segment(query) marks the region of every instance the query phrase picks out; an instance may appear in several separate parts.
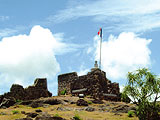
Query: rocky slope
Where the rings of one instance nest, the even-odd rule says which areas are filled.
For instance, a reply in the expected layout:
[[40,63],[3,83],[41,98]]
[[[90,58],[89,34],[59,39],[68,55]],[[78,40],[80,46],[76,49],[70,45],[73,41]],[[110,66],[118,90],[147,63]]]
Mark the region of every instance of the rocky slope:
[[[74,116],[77,114],[84,120],[105,120],[113,119],[111,120],[125,119],[130,119],[137,120],[139,119],[135,117],[129,118],[127,115],[128,111],[132,111],[135,112],[136,106],[133,104],[128,104],[121,102],[111,102],[103,100],[104,101],[99,100],[91,99],[93,98],[86,97],[83,99],[79,99],[78,97],[64,96],[59,96],[61,97],[56,97],[42,98],[35,100],[22,101],[8,108],[3,107],[5,108],[0,109],[0,120],[6,119],[9,120],[70,120],[74,120]],[[17,110],[17,113],[12,112]]]

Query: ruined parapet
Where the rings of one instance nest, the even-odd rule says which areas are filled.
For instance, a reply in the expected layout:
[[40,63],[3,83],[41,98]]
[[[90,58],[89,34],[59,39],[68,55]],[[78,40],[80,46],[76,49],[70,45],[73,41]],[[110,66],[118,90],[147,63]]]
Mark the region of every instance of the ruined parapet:
[[113,84],[112,82],[112,94],[117,94],[117,95],[121,93],[118,91],[120,91],[119,87],[119,83],[114,82]]
[[90,80],[87,79],[87,75],[85,75],[77,77],[76,81],[72,82],[71,85],[71,94],[75,96],[78,96],[78,94],[82,94],[89,95],[88,91],[89,93],[88,89],[89,91],[88,87],[90,86]]
[[95,67],[91,69],[91,72],[88,72],[87,75],[79,76],[78,77],[76,72],[64,74],[58,76],[58,95],[61,95],[61,91],[66,90],[67,92],[67,94],[75,95],[82,94],[92,96],[92,97],[98,99],[96,98],[110,100],[115,101],[119,100],[119,84],[117,83],[113,83],[109,80],[106,77],[106,73],[100,69],[99,70],[98,65],[96,61],[94,66]]
[[45,78],[38,78],[34,81],[34,85],[30,86],[26,88],[25,87],[25,91],[27,95],[25,99],[28,100],[33,99],[37,99],[41,97],[50,97],[53,95],[48,91],[47,86],[47,79]]
[[58,95],[61,95],[61,92],[65,90],[66,90],[66,94],[71,94],[71,83],[73,83],[76,79],[77,81],[78,76],[76,72],[71,72],[73,73],[69,73],[63,74],[58,76]]
[[105,93],[107,90],[107,81],[108,79],[106,77],[106,73],[98,68],[91,71],[91,72],[87,74],[87,78],[90,79],[91,79],[91,86],[93,86],[89,88],[91,88],[90,91],[90,92],[94,99],[95,98],[102,98],[104,92]]
[[38,88],[46,89],[47,91],[47,79],[45,78],[37,78],[34,82],[34,86]]
[[24,91],[24,90],[23,86],[22,86],[18,84],[13,84],[10,89],[10,92],[15,92]]
[[79,76],[77,80],[71,83],[72,96],[73,95],[77,95],[83,93],[85,95],[90,95],[94,97],[95,98],[99,98],[99,96],[103,95],[103,91],[104,92],[106,93],[107,89],[107,80],[105,76],[106,75],[105,72],[101,71],[98,67],[97,69],[95,69],[88,73],[87,75]]
[[13,84],[10,89],[10,92],[9,92],[7,97],[10,98],[8,97],[13,97],[18,100],[24,100],[26,95],[26,93],[23,87],[24,86],[22,86],[18,84]]
[[34,85],[30,86],[28,86],[28,87],[24,89],[23,86],[17,84],[13,84],[10,89],[10,92],[6,93],[0,97],[0,103],[2,100],[1,101],[2,96],[4,98],[14,98],[16,100],[30,100],[37,99],[41,97],[50,97],[53,95],[48,91],[47,86],[47,79],[45,78],[38,78],[34,81]]
[[87,87],[91,85],[90,84],[89,80],[87,80],[87,75],[82,75],[84,76],[78,76],[76,80],[77,81],[72,82],[71,85],[71,90],[82,89]]
[[101,76],[106,78],[106,73],[98,68],[92,68],[90,73],[89,71],[87,74],[87,75],[91,75],[89,74],[96,75],[101,75]]

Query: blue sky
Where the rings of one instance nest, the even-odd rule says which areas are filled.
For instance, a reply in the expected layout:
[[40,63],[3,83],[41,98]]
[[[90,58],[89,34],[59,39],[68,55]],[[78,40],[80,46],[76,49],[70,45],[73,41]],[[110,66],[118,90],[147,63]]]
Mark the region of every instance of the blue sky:
[[27,86],[33,84],[34,79],[38,77],[47,77],[49,90],[56,96],[57,90],[57,76],[60,74],[76,71],[80,75],[87,74],[93,66],[95,60],[99,60],[99,43],[100,39],[97,34],[101,26],[103,30],[102,57],[102,69],[106,72],[107,78],[114,82],[119,82],[121,88],[126,82],[126,75],[128,71],[132,71],[142,67],[146,67],[156,74],[160,75],[159,67],[160,68],[159,60],[160,62],[159,50],[160,14],[160,0],[151,1],[153,0],[136,0],[132,1],[128,0],[70,0],[62,0],[58,1],[50,0],[13,0],[15,1],[7,0],[0,0],[0,82],[0,94],[9,91],[10,86],[14,83],[20,84],[26,87]]

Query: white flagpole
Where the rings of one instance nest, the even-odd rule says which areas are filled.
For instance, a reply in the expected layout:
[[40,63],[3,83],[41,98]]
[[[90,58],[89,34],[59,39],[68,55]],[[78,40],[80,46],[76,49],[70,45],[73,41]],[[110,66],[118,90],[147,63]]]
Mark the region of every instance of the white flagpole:
[[[101,55],[102,43],[102,33],[101,32],[101,37],[100,35],[101,38],[100,43],[100,56],[99,67],[101,71]],[[102,32],[102,29],[101,27],[101,31]]]

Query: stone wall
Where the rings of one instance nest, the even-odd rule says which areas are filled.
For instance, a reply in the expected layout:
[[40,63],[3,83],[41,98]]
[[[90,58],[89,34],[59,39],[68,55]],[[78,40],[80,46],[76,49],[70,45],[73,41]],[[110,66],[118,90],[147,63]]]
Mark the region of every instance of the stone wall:
[[66,90],[67,92],[67,94],[71,94],[71,88],[70,90],[71,86],[70,88],[72,82],[73,82],[78,79],[78,76],[76,72],[72,72],[72,73],[63,74],[58,76],[58,95],[61,95],[61,91]]
[[[60,95],[60,92],[65,89],[67,90],[67,94],[77,95],[81,93],[81,94],[88,95],[92,96],[94,98],[107,99],[112,98],[111,100],[115,99],[113,100],[117,101],[120,92],[119,91],[119,84],[117,83],[111,83],[111,81],[106,78],[106,73],[97,68],[93,68],[87,75],[79,76],[77,76],[77,73],[69,73],[61,75],[58,76],[58,95]],[[104,96],[104,94],[106,95],[108,96]]]
[[51,97],[52,95],[53,94],[49,92],[47,88],[47,79],[45,78],[38,78],[34,81],[34,85],[30,86],[26,88],[23,88],[23,86],[17,84],[13,84],[10,89],[10,92],[6,93],[5,94],[0,96],[0,103],[2,102],[3,98],[14,98],[16,100],[30,100],[37,99],[41,97]]
[[39,88],[47,90],[47,79],[45,78],[38,78],[34,81],[34,85],[32,86],[36,86],[34,87]]

